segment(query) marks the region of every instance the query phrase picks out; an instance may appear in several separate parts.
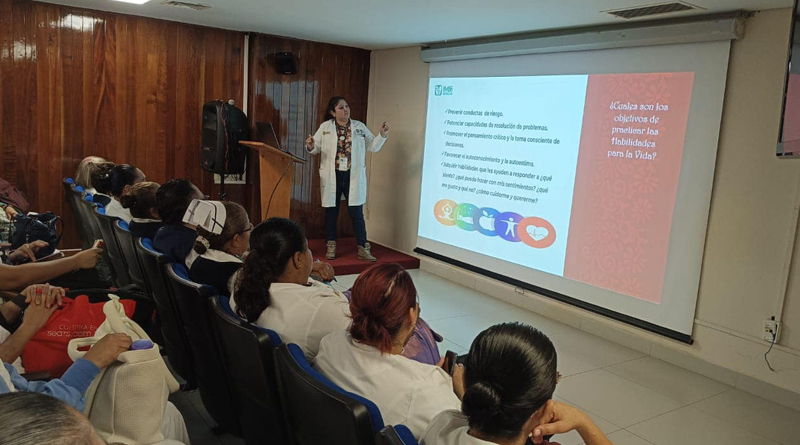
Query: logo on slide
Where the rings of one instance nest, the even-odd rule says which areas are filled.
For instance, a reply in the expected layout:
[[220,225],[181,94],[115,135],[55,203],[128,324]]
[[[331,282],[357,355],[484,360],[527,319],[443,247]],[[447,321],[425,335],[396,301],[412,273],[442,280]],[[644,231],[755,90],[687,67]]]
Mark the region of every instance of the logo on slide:
[[541,217],[526,217],[514,212],[500,212],[495,209],[486,207],[481,208],[469,203],[458,204],[448,199],[443,199],[434,204],[434,215],[438,222],[446,226],[456,226],[467,231],[476,231],[486,236],[499,237],[510,242],[521,242],[533,248],[543,249],[552,246],[556,239],[556,231],[551,223]]
[[435,85],[435,90],[434,92],[435,96],[452,96],[453,94],[453,86],[452,86]]

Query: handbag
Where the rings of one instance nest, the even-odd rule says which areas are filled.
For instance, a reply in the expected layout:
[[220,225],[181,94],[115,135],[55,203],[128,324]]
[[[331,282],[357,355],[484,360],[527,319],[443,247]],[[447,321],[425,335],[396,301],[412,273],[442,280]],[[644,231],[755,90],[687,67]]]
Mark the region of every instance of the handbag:
[[[121,353],[116,362],[101,371],[92,382],[85,395],[86,407],[84,412],[101,437],[109,443],[142,444],[151,444],[165,440],[161,430],[169,393],[179,390],[179,384],[168,369],[157,346],[148,349],[132,350]],[[100,326],[93,337],[71,340],[67,349],[71,360],[77,360],[86,354],[78,349],[93,345],[106,335],[113,333],[126,333],[136,340],[149,339],[144,330],[127,317],[122,304],[116,295],[108,295],[112,299],[105,304],[103,309],[106,319]]]
[[[25,346],[22,355],[22,362],[26,372],[48,372],[52,378],[59,378],[73,362],[67,352],[68,343],[74,338],[91,337],[95,332],[105,321],[104,307],[108,297],[101,302],[95,303],[86,295],[80,295],[73,298],[64,298],[62,307],[53,314],[48,321]],[[121,304],[127,313],[133,315],[137,304],[135,300],[123,300]]]
[[19,214],[14,216],[13,221],[14,227],[10,242],[12,250],[20,247],[24,244],[39,240],[47,242],[48,246],[40,249],[36,254],[36,258],[41,258],[51,254],[54,252],[61,238],[62,234],[58,233],[58,220],[61,218],[49,211],[44,213],[29,213],[25,215]]

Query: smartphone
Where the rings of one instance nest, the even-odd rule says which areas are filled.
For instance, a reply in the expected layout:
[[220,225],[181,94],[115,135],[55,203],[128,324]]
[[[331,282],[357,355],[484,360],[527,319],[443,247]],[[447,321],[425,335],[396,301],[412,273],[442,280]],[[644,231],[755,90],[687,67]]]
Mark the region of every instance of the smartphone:
[[92,248],[104,248],[104,242],[102,239],[98,239],[94,241]]
[[448,374],[452,376],[454,372],[457,362],[458,355],[455,352],[448,350],[445,355],[444,361],[442,367]]

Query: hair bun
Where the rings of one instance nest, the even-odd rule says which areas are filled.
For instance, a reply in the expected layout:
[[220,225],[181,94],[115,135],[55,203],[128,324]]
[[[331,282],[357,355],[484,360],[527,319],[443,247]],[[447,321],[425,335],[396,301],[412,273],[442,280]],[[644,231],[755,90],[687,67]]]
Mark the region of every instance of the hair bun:
[[492,412],[497,410],[501,404],[501,399],[500,392],[497,387],[489,382],[483,381],[479,381],[466,389],[463,399],[463,405],[462,407],[464,414],[471,418],[487,416]]

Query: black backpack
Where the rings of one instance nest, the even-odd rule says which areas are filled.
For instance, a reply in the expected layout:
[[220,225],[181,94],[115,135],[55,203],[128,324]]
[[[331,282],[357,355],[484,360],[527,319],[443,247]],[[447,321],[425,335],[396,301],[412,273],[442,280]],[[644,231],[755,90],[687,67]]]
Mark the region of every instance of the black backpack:
[[49,211],[44,213],[31,213],[26,215],[18,214],[13,217],[14,229],[10,241],[12,250],[20,247],[24,244],[39,240],[47,242],[48,246],[39,250],[36,254],[37,258],[41,258],[51,254],[54,252],[61,238],[62,234],[58,233],[58,220],[61,218]]

